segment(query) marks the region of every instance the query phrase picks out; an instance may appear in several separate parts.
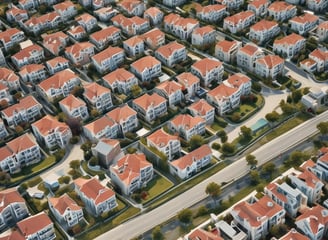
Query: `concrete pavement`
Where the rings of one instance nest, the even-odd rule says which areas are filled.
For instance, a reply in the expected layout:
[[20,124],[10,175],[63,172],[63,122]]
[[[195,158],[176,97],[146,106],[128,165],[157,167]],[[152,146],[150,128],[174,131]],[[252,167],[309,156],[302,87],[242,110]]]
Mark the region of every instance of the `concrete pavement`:
[[[192,188],[153,210],[130,220],[96,238],[99,240],[105,240],[109,239],[116,240],[126,240],[137,236],[158,225],[176,215],[177,212],[194,204],[207,197],[204,190],[209,182],[217,182],[219,183],[232,181],[250,172],[244,157],[240,159]],[[260,165],[274,158],[279,157],[282,152],[287,150],[296,144],[306,139],[313,134],[318,132],[316,125],[321,122],[327,120],[328,116],[328,110],[291,130],[281,136],[266,144],[252,153],[258,160]]]

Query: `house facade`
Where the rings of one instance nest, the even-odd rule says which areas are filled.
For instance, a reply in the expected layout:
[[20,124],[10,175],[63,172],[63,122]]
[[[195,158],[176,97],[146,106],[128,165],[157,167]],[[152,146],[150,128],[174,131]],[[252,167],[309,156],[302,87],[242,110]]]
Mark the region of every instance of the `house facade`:
[[190,38],[193,31],[194,30],[199,27],[199,22],[196,20],[192,18],[184,18],[179,15],[174,13],[170,13],[170,14],[165,16],[164,19],[164,30],[174,35],[182,40],[187,40]]
[[131,72],[135,74],[142,82],[149,81],[155,77],[159,76],[161,73],[161,62],[159,61],[155,58],[151,56],[145,56],[145,57],[138,59],[140,60],[135,61],[130,65],[131,69]]
[[203,48],[204,48],[209,46],[216,42],[216,31],[210,26],[203,26],[205,27],[200,27],[195,29],[192,33],[192,38],[191,36],[192,44]]
[[267,78],[276,79],[277,76],[281,76],[283,74],[284,70],[284,59],[276,55],[267,55],[255,61],[255,73],[260,76],[263,77]]
[[201,90],[200,89],[200,79],[196,76],[192,74],[189,72],[185,72],[183,73],[182,73],[177,76],[176,77],[177,82],[181,85],[182,94],[184,95],[184,98],[188,100],[194,98],[196,95],[197,91]]
[[214,81],[217,82],[221,82],[224,70],[223,65],[219,60],[208,58],[204,58],[194,63],[191,67],[191,73],[198,77],[201,81],[202,85],[207,86],[209,86],[210,83]]
[[165,35],[162,31],[157,28],[154,28],[149,31],[145,33],[142,35],[141,36],[143,39],[145,43],[150,49],[154,50],[161,46],[165,44]]
[[95,46],[101,50],[102,50],[106,47],[111,43],[117,43],[121,38],[121,30],[118,28],[114,26],[108,26],[108,27],[91,34],[89,38],[91,43],[93,43]]
[[215,108],[208,103],[205,99],[200,99],[200,100],[194,103],[188,107],[188,109],[190,112],[192,116],[199,116],[203,118],[206,122],[207,125],[209,125],[213,123],[214,122],[215,114]]
[[250,26],[255,20],[255,15],[253,11],[243,11],[231,16],[227,17],[224,19],[223,28],[228,30],[232,33],[236,33]]
[[268,16],[272,17],[275,21],[279,21],[282,22],[287,20],[297,15],[297,10],[296,6],[289,4],[283,1],[275,1],[271,3],[268,8]]
[[82,100],[76,97],[72,94],[69,94],[68,96],[63,99],[59,102],[59,106],[63,113],[70,118],[75,118],[81,120],[85,120],[90,117],[89,116],[88,109],[86,103]]
[[119,68],[104,76],[103,79],[104,86],[109,87],[112,91],[125,94],[128,95],[131,91],[132,86],[138,85],[138,80],[133,73],[132,73],[128,71],[123,68]]
[[134,56],[138,55],[143,54],[145,49],[144,47],[144,43],[143,39],[139,36],[134,36],[123,42],[123,47],[126,53],[130,56]]
[[155,57],[165,65],[169,67],[174,67],[172,66],[176,64],[183,61],[187,58],[187,51],[185,46],[175,41],[169,43],[158,48],[155,52]]
[[31,45],[23,49],[17,53],[11,56],[11,59],[15,66],[20,69],[23,66],[29,64],[36,63],[34,64],[41,63],[44,59],[44,52],[43,48],[38,45],[34,44]]
[[72,64],[81,65],[83,65],[90,62],[91,61],[91,57],[94,56],[95,52],[95,48],[94,45],[88,42],[78,42],[72,45],[73,46],[66,47],[65,52],[65,56],[70,60]]
[[227,40],[217,41],[215,48],[215,56],[220,60],[225,62],[230,63],[234,62],[236,59],[237,53],[242,46],[242,43],[234,40],[232,41]]
[[91,57],[92,62],[98,72],[102,74],[109,71],[112,71],[119,67],[124,61],[125,55],[124,50],[118,47],[108,47],[108,48],[97,54]]
[[306,39],[301,36],[297,34],[293,33],[281,39],[276,39],[273,44],[273,51],[277,53],[282,55],[285,58],[290,58],[299,53],[305,46]]
[[256,42],[260,44],[272,39],[278,35],[280,31],[280,28],[277,22],[265,20],[266,19],[263,19],[261,20],[250,27],[249,37],[251,40]]
[[168,100],[169,107],[170,106],[174,106],[179,103],[183,100],[182,86],[178,83],[174,81],[166,81],[160,84],[155,88],[155,92],[164,97]]
[[207,22],[214,23],[219,21],[223,19],[227,14],[227,10],[226,6],[219,4],[215,4],[213,5],[209,5],[200,7],[196,9],[196,16],[202,20]]
[[246,69],[249,71],[254,71],[255,63],[257,60],[265,56],[262,50],[255,45],[253,44],[246,44],[246,45],[238,50],[237,55],[237,64],[238,66]]
[[83,131],[85,135],[90,141],[95,142],[99,141],[99,139],[104,138],[108,138],[113,139],[118,137],[119,133],[119,125],[111,119],[105,115],[101,117],[92,122],[89,123],[83,126]]
[[111,91],[107,88],[94,82],[83,85],[84,89],[83,97],[89,105],[94,108],[101,113],[103,113],[107,111],[113,107],[113,105],[111,95]]
[[315,15],[308,13],[306,13],[300,16],[296,16],[289,20],[289,24],[291,25],[291,29],[297,32],[298,34],[303,35],[307,33],[316,27],[319,23],[319,17]]

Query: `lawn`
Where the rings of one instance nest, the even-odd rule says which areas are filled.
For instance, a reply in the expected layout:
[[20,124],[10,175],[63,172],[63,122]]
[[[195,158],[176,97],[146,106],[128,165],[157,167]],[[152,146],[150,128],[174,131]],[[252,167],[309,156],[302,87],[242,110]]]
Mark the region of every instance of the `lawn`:
[[146,191],[147,191],[149,195],[147,197],[142,203],[145,203],[150,201],[161,194],[169,189],[174,185],[172,182],[165,178],[161,176],[157,175],[156,177],[149,182],[145,190]]
[[219,131],[224,129],[216,122],[212,122],[214,123],[209,127],[215,131]]

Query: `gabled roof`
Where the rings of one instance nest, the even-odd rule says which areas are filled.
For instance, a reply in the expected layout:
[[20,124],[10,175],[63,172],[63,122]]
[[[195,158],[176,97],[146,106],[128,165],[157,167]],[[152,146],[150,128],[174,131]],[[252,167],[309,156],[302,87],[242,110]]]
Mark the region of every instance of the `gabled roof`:
[[216,48],[218,48],[223,52],[227,53],[232,49],[239,44],[240,44],[240,43],[234,40],[232,41],[227,40],[223,40],[218,42],[217,41]]
[[98,119],[85,125],[84,124],[84,128],[88,129],[89,131],[95,135],[103,130],[107,127],[112,127],[117,124],[112,120],[110,119],[105,115]]
[[20,231],[24,236],[28,236],[34,234],[48,226],[52,224],[54,224],[53,223],[49,217],[43,212],[41,212],[37,214],[24,219],[17,223],[17,226]]
[[201,36],[203,36],[207,34],[215,32],[215,29],[212,27],[208,25],[207,26],[196,28],[193,32],[193,34],[197,34]]
[[134,179],[139,177],[142,169],[152,166],[153,165],[146,160],[146,156],[142,153],[140,154],[136,153],[134,154],[128,154],[123,157],[123,158],[119,159],[115,165],[111,166],[111,170],[115,172],[116,174],[124,184],[129,185]]
[[226,80],[231,86],[238,88],[242,85],[250,82],[252,80],[249,77],[241,73],[237,73],[232,75]]
[[85,34],[86,36],[86,32],[84,28],[80,25],[76,26],[71,28],[72,29],[67,30],[67,34],[68,33],[74,36],[74,35],[79,34]]
[[150,95],[147,93],[143,95],[134,100],[133,99],[133,103],[146,110],[147,109],[151,106],[157,106],[161,104],[166,102],[166,100],[165,98],[161,96],[156,93],[154,93],[151,95]]
[[12,56],[12,57],[17,59],[20,60],[25,58],[29,58],[33,52],[37,51],[39,52],[43,52],[43,48],[36,44],[33,44],[23,49],[17,53]]
[[317,176],[308,170],[304,170],[301,174],[297,176],[298,178],[304,182],[309,187],[315,189],[317,184],[320,184],[321,186],[325,186],[324,185]]
[[163,14],[163,13],[159,8],[155,7],[151,7],[147,9],[146,9],[144,13],[144,16],[147,15],[152,17],[153,18],[157,16],[159,14]]
[[40,134],[42,134],[42,136],[46,136],[53,132],[55,130],[57,131],[64,132],[70,129],[68,125],[67,124],[63,122],[59,122],[56,118],[49,115],[47,115],[45,116],[39,120],[33,123],[32,124],[33,127],[37,128]]
[[164,82],[163,82],[156,87],[156,89],[157,89],[164,92],[167,96],[170,96],[172,94],[178,92],[176,91],[181,91],[182,87],[180,84],[174,81],[166,81]]
[[200,99],[200,100],[196,102],[189,106],[189,109],[191,109],[196,112],[203,116],[204,115],[209,111],[214,110],[214,107],[209,104],[205,99]]
[[225,99],[231,96],[236,92],[238,91],[238,89],[233,87],[230,87],[224,84],[221,84],[215,88],[207,93],[209,95],[213,97],[219,101],[222,101],[222,99]]
[[277,22],[273,21],[265,20],[267,19],[263,19],[261,20],[250,27],[251,30],[256,31],[267,31],[271,29],[279,26]]
[[86,197],[93,200],[96,206],[97,205],[113,197],[115,197],[115,193],[110,189],[101,185],[99,181],[95,178],[87,179],[81,178],[77,178],[79,179],[74,180],[74,183]]
[[279,240],[311,240],[308,237],[303,234],[302,234],[298,232],[293,228],[289,231],[289,232],[280,238]]
[[69,53],[70,54],[75,57],[77,57],[81,55],[79,54],[85,50],[85,49],[94,48],[94,45],[92,43],[88,42],[78,42],[72,45],[73,46],[66,47],[65,52]]
[[19,74],[22,76],[32,73],[37,72],[43,70],[45,70],[45,66],[42,64],[27,64],[29,65],[25,65],[20,69]]
[[24,198],[20,195],[16,189],[5,189],[0,192],[0,212],[2,212],[2,210],[12,204],[17,203],[21,203],[25,204],[25,202]]
[[0,148],[0,157],[1,157],[0,161],[4,160],[8,157],[12,156],[13,158],[14,154],[8,146],[4,146]]
[[165,132],[161,129],[158,129],[158,130],[154,132],[150,135],[148,136],[148,140],[149,140],[155,144],[160,147],[166,146],[170,141],[179,141],[179,137],[178,136],[174,136],[169,134]]
[[13,36],[18,33],[23,33],[23,34],[25,33],[20,30],[16,28],[9,28],[4,31],[0,32],[0,40],[1,40],[5,43],[7,43],[11,41],[12,41],[12,36]]
[[224,5],[219,4],[215,4],[213,5],[209,5],[201,7],[198,8],[198,10],[196,6],[196,10],[198,13],[202,13],[204,14],[212,12],[217,12],[224,11],[226,10],[226,6]]
[[25,25],[29,27],[32,27],[36,25],[41,25],[46,24],[50,22],[50,23],[58,18],[60,18],[60,15],[56,12],[50,12],[37,17],[34,16],[29,19],[28,20],[24,22],[24,26]]
[[19,81],[19,77],[15,74],[15,72],[10,69],[9,69],[5,67],[0,67],[0,80],[2,80],[8,82],[12,82]]
[[48,200],[55,209],[62,215],[64,214],[66,210],[73,211],[79,211],[83,209],[71,198],[65,193],[65,194],[57,198],[55,197],[49,198]]
[[131,108],[126,104],[120,107],[115,108],[105,115],[114,121],[118,123],[122,122],[120,121],[125,121],[131,117],[132,116],[137,114],[137,112]]
[[172,56],[175,52],[180,50],[185,49],[185,46],[175,41],[171,42],[158,48],[156,51],[158,53],[164,57],[164,58],[168,58]]
[[200,72],[202,76],[204,76],[209,72],[217,68],[221,68],[223,63],[218,60],[208,58],[204,58],[196,62],[192,65],[192,67]]
[[152,68],[157,65],[161,64],[157,59],[151,56],[145,56],[145,57],[138,59],[140,60],[135,61],[130,65],[139,72],[142,73],[145,69],[149,69]]
[[251,5],[253,6],[257,9],[266,4],[269,3],[267,0],[254,0],[248,3],[250,4],[247,5]]
[[141,37],[139,36],[134,36],[124,41],[123,43],[129,46],[133,46],[132,47],[136,46],[141,43],[143,43],[143,41]]
[[141,36],[144,40],[145,41],[157,42],[159,38],[160,38],[164,37],[165,39],[165,34],[160,30],[158,28],[154,28],[150,30],[142,35]]
[[73,79],[78,78],[78,77],[72,70],[68,69],[65,69],[61,71],[56,73],[52,76],[41,82],[38,86],[44,90],[44,91],[48,91],[50,89],[58,89],[62,87],[65,83]]
[[318,59],[322,61],[328,61],[328,50],[325,51],[321,49],[318,48],[314,50],[309,54],[309,57],[312,57]]
[[183,89],[191,86],[200,82],[199,78],[191,73],[189,72],[184,72],[177,76],[176,77],[176,78],[179,84],[181,84]]
[[68,0],[54,5],[53,4],[53,8],[56,10],[64,11],[70,7],[75,7],[74,3]]
[[80,22],[80,21],[86,23],[92,20],[97,20],[96,18],[88,13],[84,13],[80,15],[75,17],[75,21]]
[[223,240],[223,238],[219,236],[214,234],[214,233],[209,232],[200,228],[196,228],[188,237],[188,240]]
[[57,57],[56,57],[47,61],[46,64],[52,67],[53,68],[55,68],[58,64],[69,63],[69,60],[63,57],[59,56]]
[[199,116],[196,116],[194,117],[188,114],[180,114],[175,117],[175,118],[171,120],[171,124],[172,124],[178,127],[181,127],[187,130],[191,129],[196,126],[200,123],[204,123],[205,121],[204,119]]
[[194,27],[194,26],[199,24],[199,23],[196,19],[190,18],[184,18],[179,15],[174,13],[170,13],[164,17],[164,23],[182,27],[184,29],[188,29]]
[[112,92],[107,88],[95,82],[91,82],[93,83],[88,83],[84,85],[83,84],[84,91],[83,95],[90,100],[93,100],[91,99],[96,98],[104,94]]
[[249,56],[253,56],[255,54],[259,52],[262,52],[262,50],[255,45],[253,44],[246,44],[245,46],[239,49],[239,52],[241,52]]
[[99,53],[91,57],[97,62],[100,63],[105,60],[111,58],[116,55],[119,54],[124,54],[124,50],[122,48],[118,47],[109,47]]
[[118,28],[114,26],[108,26],[108,27],[91,34],[90,37],[90,39],[93,39],[98,42],[99,41],[106,39],[109,37],[111,37],[114,33],[118,33],[122,31]]
[[18,231],[10,231],[12,232],[8,233],[9,234],[1,237],[0,236],[0,240],[25,240],[25,237]]
[[59,103],[64,106],[70,111],[77,108],[81,107],[86,106],[86,103],[80,99],[76,97],[72,94],[69,94],[69,95],[60,101]]
[[225,18],[224,21],[230,22],[235,25],[241,22],[242,21],[244,21],[249,18],[253,16],[255,16],[254,12],[249,10],[250,11],[243,11],[231,16]]
[[143,4],[143,2],[139,0],[124,0],[120,2],[119,1],[118,6],[119,6],[123,8],[124,9],[129,12],[133,11],[134,8],[141,4]]
[[11,117],[17,113],[18,112],[27,110],[35,106],[39,106],[41,109],[42,105],[31,95],[29,95],[19,100],[19,102],[4,109],[2,112],[6,117]]
[[211,148],[206,144],[205,144],[191,152],[178,159],[171,162],[169,163],[183,171],[185,169],[189,166],[189,167],[196,161],[198,161],[206,156],[211,155],[212,153]]
[[299,217],[296,218],[296,222],[303,220],[304,220],[304,223],[313,234],[317,234],[319,230],[323,225],[324,228],[328,222],[328,210],[320,205],[316,205],[315,207],[309,208],[302,213]]
[[284,63],[284,59],[283,59],[277,55],[267,55],[257,60],[257,62],[261,64],[266,66],[269,69],[271,69],[278,65],[282,64]]
[[109,73],[103,77],[103,80],[107,82],[111,85],[115,83],[117,81],[121,82],[125,82],[135,77],[134,74],[123,68],[119,68]]
[[294,45],[298,42],[301,41],[305,41],[305,38],[295,33],[291,33],[291,34],[280,39],[276,39],[274,42],[274,46],[275,44],[290,45]]
[[323,29],[328,30],[328,21],[324,21],[320,23],[317,28],[318,30]]
[[318,21],[319,19],[319,17],[315,15],[307,13],[304,14],[300,16],[296,16],[289,20],[289,21],[294,22],[301,24],[304,24]]
[[286,11],[290,11],[291,9],[296,8],[296,7],[292,5],[287,3],[284,1],[274,1],[268,8],[268,10],[276,12]]

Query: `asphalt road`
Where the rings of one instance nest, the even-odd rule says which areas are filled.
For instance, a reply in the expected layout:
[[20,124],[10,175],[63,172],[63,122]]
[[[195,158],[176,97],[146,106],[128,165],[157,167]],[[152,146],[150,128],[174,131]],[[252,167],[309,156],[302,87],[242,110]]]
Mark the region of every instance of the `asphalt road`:
[[[242,158],[227,167],[209,178],[190,189],[182,194],[151,211],[132,219],[109,231],[95,239],[102,240],[110,239],[115,240],[125,240],[133,238],[162,223],[175,215],[179,211],[182,209],[187,208],[207,197],[204,190],[206,188],[207,184],[214,181],[218,183],[227,182],[240,177],[248,173],[249,169],[244,158]],[[303,141],[318,131],[316,127],[317,124],[328,119],[328,110],[320,115],[313,118],[291,130],[279,137],[266,144],[252,153],[259,161],[258,165],[263,164],[270,160],[280,156],[282,152],[286,151],[294,145]]]

